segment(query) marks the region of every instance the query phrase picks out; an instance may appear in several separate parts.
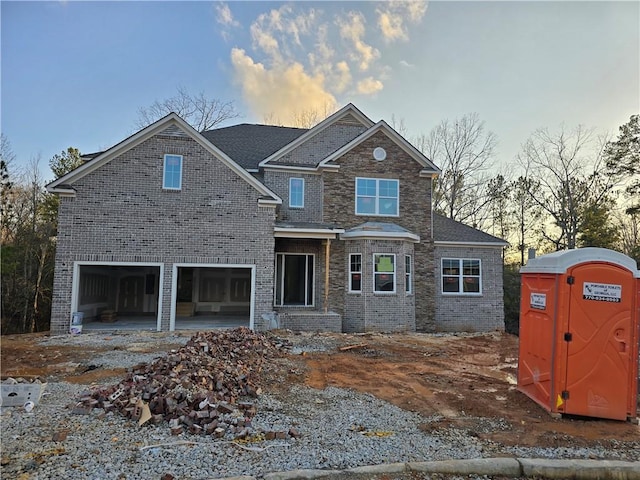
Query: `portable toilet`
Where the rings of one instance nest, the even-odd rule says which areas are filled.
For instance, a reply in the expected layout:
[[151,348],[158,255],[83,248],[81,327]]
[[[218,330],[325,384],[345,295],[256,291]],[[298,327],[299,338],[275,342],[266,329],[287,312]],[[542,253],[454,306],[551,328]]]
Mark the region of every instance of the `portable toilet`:
[[640,273],[634,260],[618,252],[600,248],[583,248],[557,252],[532,259],[521,270],[520,340],[519,344],[518,389],[553,414],[569,414],[621,420],[636,418],[638,387],[638,347],[640,316]]

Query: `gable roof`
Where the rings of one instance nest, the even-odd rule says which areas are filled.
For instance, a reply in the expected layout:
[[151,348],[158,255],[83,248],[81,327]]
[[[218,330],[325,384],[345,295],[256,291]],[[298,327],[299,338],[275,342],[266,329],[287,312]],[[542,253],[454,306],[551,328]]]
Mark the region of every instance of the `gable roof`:
[[477,229],[433,212],[433,239],[436,244],[463,245],[471,245],[504,247],[510,245],[506,241]]
[[304,134],[309,129],[253,124],[241,124],[202,132],[203,136],[246,170],[258,170],[260,162]]
[[335,160],[379,132],[382,132],[398,145],[424,168],[420,173],[427,175],[441,173],[441,170],[434,164],[421,152],[417,149],[392,128],[383,120],[381,120],[353,140],[331,154],[320,162],[319,166],[334,166],[330,163]]
[[318,124],[313,127],[297,138],[260,162],[260,167],[273,166],[276,160],[291,152],[341,119],[348,118],[354,122],[362,125],[366,128],[370,128],[375,123],[365,115],[351,103],[349,103],[337,112],[331,115]]
[[68,173],[50,183],[46,187],[49,192],[67,195],[75,195],[75,189],[73,189],[72,184],[86,175],[96,170],[113,159],[158,134],[166,133],[170,135],[185,135],[196,141],[202,147],[228,167],[265,197],[259,200],[262,204],[279,204],[283,201],[262,183],[254,177],[222,151],[194,129],[175,113],[172,112],[107,150],[99,154],[94,158]]

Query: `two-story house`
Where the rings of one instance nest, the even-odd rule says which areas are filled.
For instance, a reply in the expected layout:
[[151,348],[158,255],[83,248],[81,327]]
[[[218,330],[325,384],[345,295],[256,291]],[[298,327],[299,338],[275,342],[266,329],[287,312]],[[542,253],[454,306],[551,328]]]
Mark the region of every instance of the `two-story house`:
[[99,318],[106,311],[122,319],[137,319],[160,331],[188,326],[213,329],[229,317],[258,330],[276,327],[298,330],[350,332],[379,331],[503,330],[502,253],[505,241],[432,213],[431,203],[432,181],[440,169],[382,120],[376,124],[350,103],[311,129],[242,124],[199,133],[172,113],[105,151],[91,156],[83,165],[48,185],[48,190],[61,196],[51,328],[52,334],[66,333],[73,313],[82,312],[86,321]]

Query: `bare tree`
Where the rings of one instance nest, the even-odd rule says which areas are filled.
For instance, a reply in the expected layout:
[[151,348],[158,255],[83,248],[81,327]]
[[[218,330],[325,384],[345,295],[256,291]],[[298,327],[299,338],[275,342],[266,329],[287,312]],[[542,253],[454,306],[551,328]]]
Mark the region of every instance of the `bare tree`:
[[494,163],[494,150],[498,140],[493,132],[486,132],[484,123],[475,112],[452,122],[444,120],[427,135],[418,137],[415,142],[425,155],[442,169],[442,174],[434,184],[433,201],[435,210],[449,218],[478,226],[483,220],[483,210],[487,202],[486,188],[489,177],[489,171]]
[[539,181],[533,178],[527,177],[526,174],[511,183],[511,201],[513,205],[514,220],[517,226],[516,228],[517,248],[520,255],[520,265],[525,265],[525,253],[532,242],[532,233],[539,224],[542,216],[542,211],[538,204],[534,199],[537,196],[539,188]]
[[283,112],[288,119],[284,122],[279,115],[274,112],[270,112],[263,115],[263,123],[267,125],[273,125],[309,129],[316,125],[331,115],[336,112],[336,105],[331,103],[325,102],[322,106],[296,109]]
[[208,98],[203,92],[194,95],[189,93],[184,87],[179,87],[176,96],[160,101],[157,100],[148,107],[142,107],[138,109],[138,119],[135,127],[143,128],[172,112],[176,113],[199,132],[209,130],[230,119],[236,118],[240,115],[236,111],[232,101],[227,102],[217,99]]
[[9,167],[15,158],[15,154],[12,149],[9,140],[4,134],[0,134],[0,186],[1,190],[0,195],[0,239],[3,245],[8,238],[10,233],[10,226],[12,215],[13,205],[11,201],[11,197],[13,192],[13,184],[11,180]]
[[601,141],[595,146],[594,132],[579,126],[570,132],[563,127],[556,133],[552,133],[547,129],[540,129],[533,133],[523,146],[518,158],[521,164],[529,166],[532,178],[539,182],[538,193],[530,193],[530,198],[551,218],[551,225],[542,222],[540,233],[544,239],[552,243],[556,250],[576,248],[578,236],[584,219],[586,205],[596,204],[610,194],[612,186],[603,169],[603,149],[605,142]]
[[405,123],[404,118],[397,119],[393,113],[391,117],[390,125],[396,132],[406,139],[408,135],[408,128],[407,128]]

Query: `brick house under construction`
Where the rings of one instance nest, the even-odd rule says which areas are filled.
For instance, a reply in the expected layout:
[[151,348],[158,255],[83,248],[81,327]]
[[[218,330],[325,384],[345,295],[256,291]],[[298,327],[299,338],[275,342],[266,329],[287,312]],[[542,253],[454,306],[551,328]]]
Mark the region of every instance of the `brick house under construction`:
[[139,318],[158,330],[179,329],[186,320],[200,328],[214,328],[228,315],[259,331],[277,326],[297,330],[352,332],[376,331],[481,331],[503,329],[502,250],[507,242],[432,212],[432,181],[440,169],[383,121],[374,123],[350,103],[311,129],[242,124],[198,133],[174,113],[165,117],[105,151],[85,158],[85,164],[48,185],[48,190],[61,196],[51,327],[52,334],[67,333],[73,312],[83,312],[85,321],[97,320],[105,311],[120,318]]

